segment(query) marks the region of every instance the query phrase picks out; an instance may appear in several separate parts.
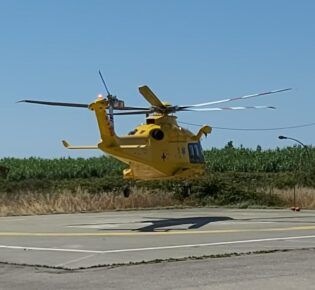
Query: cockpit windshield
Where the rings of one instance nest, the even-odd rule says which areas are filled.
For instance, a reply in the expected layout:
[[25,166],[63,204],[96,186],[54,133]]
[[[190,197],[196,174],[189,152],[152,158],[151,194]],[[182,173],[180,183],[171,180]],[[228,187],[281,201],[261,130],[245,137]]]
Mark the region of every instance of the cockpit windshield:
[[197,143],[192,143],[188,144],[189,156],[191,164],[192,163],[205,163],[202,148],[200,142]]

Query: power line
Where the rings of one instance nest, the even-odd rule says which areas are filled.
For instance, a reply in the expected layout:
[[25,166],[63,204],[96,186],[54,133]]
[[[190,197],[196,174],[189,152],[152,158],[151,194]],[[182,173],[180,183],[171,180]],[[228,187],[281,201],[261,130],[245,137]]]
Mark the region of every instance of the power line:
[[[307,127],[315,126],[315,122],[311,123],[309,123],[298,125],[289,126],[283,127],[265,128],[236,128],[224,127],[210,126],[214,129],[222,130],[239,131],[272,131],[283,130],[300,128]],[[197,126],[199,127],[204,125],[191,123],[183,122],[178,122],[178,123],[195,126]]]

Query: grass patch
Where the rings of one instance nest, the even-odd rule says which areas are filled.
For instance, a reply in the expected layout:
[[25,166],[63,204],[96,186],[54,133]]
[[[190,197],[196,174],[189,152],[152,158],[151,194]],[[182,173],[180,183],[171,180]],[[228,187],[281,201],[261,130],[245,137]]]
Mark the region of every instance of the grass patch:
[[[306,209],[314,209],[315,207],[315,188],[303,187],[296,187],[296,206]],[[284,202],[287,207],[289,207],[293,206],[294,200],[294,189],[292,188],[290,189],[274,189],[273,193],[280,198]]]
[[108,210],[132,209],[141,208],[170,207],[180,203],[173,196],[172,194],[164,193],[155,194],[145,190],[139,190],[133,194],[128,198],[124,198],[121,194],[107,192],[92,194],[79,188],[74,192],[65,190],[56,192],[27,192],[11,194],[2,194],[0,197],[0,216],[17,215],[28,215],[41,214],[64,213],[87,212],[96,212]]
[[[262,208],[271,207],[289,207],[293,205],[293,188],[296,183],[296,175],[291,173],[233,172],[211,172],[191,182],[191,193],[188,197],[182,192],[183,182],[167,181],[153,181],[129,182],[116,175],[111,175],[104,177],[75,178],[63,179],[32,178],[19,180],[12,180],[0,177],[0,216],[13,215],[46,214],[55,213],[94,212],[109,210],[182,206],[222,206],[243,208],[254,207]],[[296,205],[303,208],[315,208],[315,188],[310,186],[299,186],[296,191]],[[128,184],[133,188],[133,194],[127,199],[122,196],[122,189]]]

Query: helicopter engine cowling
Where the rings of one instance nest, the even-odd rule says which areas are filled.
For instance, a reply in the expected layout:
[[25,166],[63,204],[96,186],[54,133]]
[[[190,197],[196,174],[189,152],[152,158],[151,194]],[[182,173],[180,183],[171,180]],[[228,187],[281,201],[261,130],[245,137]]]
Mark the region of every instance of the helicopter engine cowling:
[[158,129],[154,129],[150,131],[150,136],[156,140],[162,140],[164,138],[164,134],[162,130]]

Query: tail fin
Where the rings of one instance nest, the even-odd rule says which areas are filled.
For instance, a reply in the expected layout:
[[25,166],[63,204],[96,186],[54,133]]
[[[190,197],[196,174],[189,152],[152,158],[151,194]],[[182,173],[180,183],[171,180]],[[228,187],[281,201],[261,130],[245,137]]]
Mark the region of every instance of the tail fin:
[[106,110],[109,106],[109,104],[108,100],[101,99],[97,99],[97,100],[89,105],[89,109],[95,112],[96,117],[97,119],[102,142],[105,146],[109,147],[117,145],[117,139],[113,128],[110,123],[110,121],[106,112]]

